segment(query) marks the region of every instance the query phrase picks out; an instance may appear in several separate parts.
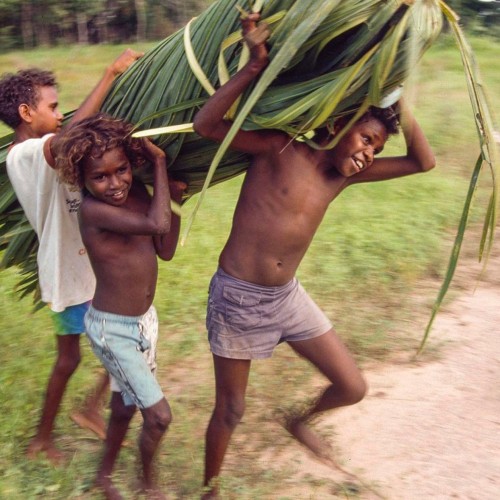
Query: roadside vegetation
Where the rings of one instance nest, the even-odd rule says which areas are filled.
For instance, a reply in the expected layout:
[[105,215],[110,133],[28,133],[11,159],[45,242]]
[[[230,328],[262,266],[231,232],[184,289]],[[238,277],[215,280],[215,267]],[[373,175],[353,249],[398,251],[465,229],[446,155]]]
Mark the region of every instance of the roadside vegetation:
[[[416,350],[445,268],[479,146],[459,57],[454,41],[444,35],[423,58],[414,86],[415,112],[437,155],[438,167],[427,174],[399,180],[350,188],[332,205],[298,273],[307,291],[331,317],[339,333],[354,351],[360,363],[388,361],[397,350]],[[158,352],[159,378],[172,407],[174,421],[163,444],[158,462],[161,483],[174,498],[195,498],[199,495],[203,468],[203,437],[212,406],[213,380],[204,323],[207,288],[229,229],[241,179],[237,178],[209,189],[186,242],[171,263],[161,263],[156,302],[161,324]],[[66,468],[54,468],[42,460],[30,462],[24,459],[24,450],[38,420],[42,396],[55,355],[52,322],[46,309],[33,314],[30,297],[20,301],[13,289],[17,279],[14,268],[0,272],[0,323],[5,341],[0,354],[0,442],[3,450],[0,456],[0,498],[11,499],[92,499],[100,496],[91,488],[103,443],[74,425],[68,415],[84,396],[100,366],[85,342],[83,363],[71,381],[56,426],[59,447],[69,456]],[[272,472],[254,457],[269,444],[279,448],[290,442],[285,432],[277,434],[271,423],[279,411],[310,392],[311,371],[303,361],[296,358],[286,346],[280,347],[271,361],[256,363],[248,393],[248,412],[237,433],[226,463],[223,486],[229,498],[294,498],[293,487],[287,486],[287,471]],[[54,70],[61,84],[60,97],[63,112],[74,109],[101,75],[105,66],[124,49],[116,45],[94,45],[0,53],[0,73],[34,65]],[[500,66],[494,63],[500,48],[499,42],[478,38],[471,41],[481,68],[493,111],[500,105]],[[118,486],[131,499],[136,468],[135,441],[140,424],[139,417],[129,434],[130,447],[124,449],[117,467]],[[474,202],[471,225],[481,223],[486,208],[490,179],[485,171]],[[403,141],[394,137],[383,154],[397,154]],[[416,285],[430,278],[435,285],[419,290]],[[196,201],[194,197],[183,207],[188,215]],[[153,44],[144,44],[136,48],[146,49]],[[0,128],[0,136],[8,131]]]

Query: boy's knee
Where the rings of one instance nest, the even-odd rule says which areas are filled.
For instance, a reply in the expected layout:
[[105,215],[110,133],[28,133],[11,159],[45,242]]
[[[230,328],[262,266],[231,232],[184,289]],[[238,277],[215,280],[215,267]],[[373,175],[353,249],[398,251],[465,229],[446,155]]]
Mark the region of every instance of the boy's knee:
[[143,411],[144,421],[147,426],[156,430],[162,433],[165,433],[172,421],[172,416],[170,408],[166,400],[164,398],[161,402],[148,409]]
[[245,404],[244,400],[229,401],[219,413],[219,418],[221,418],[226,426],[230,428],[235,428],[239,424],[243,417],[245,410]]
[[75,372],[81,360],[81,355],[73,356],[64,356],[59,355],[57,359],[55,367],[55,371],[57,371],[60,375],[69,377]]
[[360,378],[351,384],[348,389],[349,404],[355,404],[361,401],[365,396],[368,390],[368,385],[364,377],[360,377]]
[[162,432],[166,432],[168,428],[172,421],[172,415],[170,411],[171,410],[167,410],[169,411],[161,412],[156,416],[156,420],[155,424],[158,430]]

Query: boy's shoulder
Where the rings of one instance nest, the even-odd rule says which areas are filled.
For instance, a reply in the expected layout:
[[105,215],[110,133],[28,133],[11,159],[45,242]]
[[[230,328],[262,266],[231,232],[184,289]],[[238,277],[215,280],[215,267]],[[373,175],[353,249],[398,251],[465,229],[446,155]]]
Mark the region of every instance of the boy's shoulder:
[[37,176],[46,174],[51,177],[55,175],[55,171],[47,161],[45,153],[45,145],[52,135],[52,134],[39,138],[32,138],[13,144],[8,151],[6,158],[6,164],[7,172],[10,178],[19,176],[32,175],[36,172]]

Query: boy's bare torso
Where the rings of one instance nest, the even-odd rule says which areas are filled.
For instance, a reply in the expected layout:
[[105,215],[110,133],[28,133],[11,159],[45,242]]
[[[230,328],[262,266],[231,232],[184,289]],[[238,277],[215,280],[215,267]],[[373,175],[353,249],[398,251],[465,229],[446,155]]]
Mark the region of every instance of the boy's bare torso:
[[[123,234],[104,230],[97,227],[87,215],[91,212],[93,218],[98,211],[100,205],[106,205],[90,196],[86,196],[83,201],[80,210],[82,239],[88,251],[92,266],[97,279],[97,285],[93,301],[93,305],[96,309],[122,315],[137,316],[144,314],[150,307],[154,298],[158,271],[157,254],[152,235]],[[144,187],[139,185],[135,182],[124,205],[122,210],[130,210],[146,214],[151,200]]]
[[253,162],[246,175],[234,215],[232,230],[220,257],[219,264],[226,272],[239,279],[266,286],[278,286],[289,282],[293,277],[319,226],[330,203],[347,185],[348,181],[329,165],[319,163],[318,158],[322,156],[303,143],[287,139],[283,138],[269,154],[254,156]]

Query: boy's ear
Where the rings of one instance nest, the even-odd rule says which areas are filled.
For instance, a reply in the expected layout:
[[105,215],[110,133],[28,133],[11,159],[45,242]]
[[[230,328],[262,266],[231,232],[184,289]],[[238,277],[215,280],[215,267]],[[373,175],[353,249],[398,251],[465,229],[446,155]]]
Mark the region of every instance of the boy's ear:
[[31,123],[32,119],[31,114],[31,109],[29,105],[27,104],[23,104],[19,105],[18,110],[20,116],[22,120],[26,122]]

